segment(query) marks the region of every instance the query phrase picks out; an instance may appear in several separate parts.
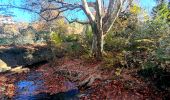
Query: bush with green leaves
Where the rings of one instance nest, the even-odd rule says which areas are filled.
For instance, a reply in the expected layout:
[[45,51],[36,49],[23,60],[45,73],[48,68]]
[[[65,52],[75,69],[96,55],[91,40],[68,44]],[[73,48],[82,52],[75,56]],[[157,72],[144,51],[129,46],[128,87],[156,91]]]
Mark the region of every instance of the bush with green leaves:
[[64,34],[66,35],[61,35],[61,37],[64,43],[65,42],[75,42],[79,41],[80,35],[78,34]]
[[93,39],[93,34],[92,30],[90,26],[86,26],[86,28],[84,36],[84,43],[88,46],[90,47],[92,43]]
[[114,33],[110,33],[106,35],[105,40],[104,49],[107,51],[120,51],[124,50],[127,46],[128,42],[128,39],[124,37],[120,36],[115,36],[115,34]]
[[50,34],[50,38],[52,42],[53,42],[55,46],[60,46],[62,42],[62,40],[58,33],[52,32]]
[[88,51],[86,50],[84,45],[83,45],[81,36],[78,34],[59,34],[55,32],[51,32],[50,37],[51,38],[51,42],[48,44],[52,45],[50,47],[52,51],[53,53],[54,51],[54,55],[59,55],[59,53],[63,55],[66,55],[72,57],[79,57]]

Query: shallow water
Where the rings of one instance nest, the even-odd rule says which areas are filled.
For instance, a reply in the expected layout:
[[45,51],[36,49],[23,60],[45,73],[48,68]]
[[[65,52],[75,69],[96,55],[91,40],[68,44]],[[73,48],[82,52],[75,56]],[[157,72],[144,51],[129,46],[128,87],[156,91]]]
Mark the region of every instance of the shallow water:
[[[40,93],[37,91],[45,90],[44,84],[42,78],[41,80],[37,77],[41,77],[42,75],[41,73],[33,72],[35,73],[30,73],[26,78],[26,79],[19,81],[15,83],[16,89],[16,94],[13,99],[14,100],[78,100],[77,94],[79,93],[79,90],[77,89],[68,90],[67,92],[61,92],[56,94],[50,95],[50,93]],[[73,85],[75,84],[71,84],[69,81],[69,84]]]

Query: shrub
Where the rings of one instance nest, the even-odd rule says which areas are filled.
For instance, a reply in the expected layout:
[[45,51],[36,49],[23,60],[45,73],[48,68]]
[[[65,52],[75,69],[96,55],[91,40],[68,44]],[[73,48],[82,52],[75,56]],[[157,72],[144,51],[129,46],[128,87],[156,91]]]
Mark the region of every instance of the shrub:
[[128,39],[124,38],[125,37],[117,36],[118,37],[114,36],[114,33],[110,33],[106,35],[108,36],[105,37],[105,42],[104,47],[106,51],[115,51],[113,50],[117,51],[121,51],[126,48],[126,47],[128,43]]
[[92,43],[93,39],[93,34],[92,30],[90,26],[86,26],[86,29],[84,37],[84,43],[88,46],[90,47]]
[[71,34],[69,35],[63,35],[61,36],[63,40],[63,42],[77,42],[79,40],[80,36],[77,34]]
[[125,55],[123,50],[123,52],[121,51],[119,52],[108,52],[104,55],[103,60],[102,69],[108,69],[119,68],[127,66],[126,63],[127,65]]
[[50,38],[53,43],[57,46],[60,46],[62,42],[62,40],[59,35],[58,33],[52,32],[50,34]]
[[81,43],[77,42],[70,42],[72,43],[68,43],[70,44],[66,46],[68,47],[65,48],[66,53],[67,51],[68,56],[77,57],[79,58],[80,56],[86,53],[86,49],[83,47]]

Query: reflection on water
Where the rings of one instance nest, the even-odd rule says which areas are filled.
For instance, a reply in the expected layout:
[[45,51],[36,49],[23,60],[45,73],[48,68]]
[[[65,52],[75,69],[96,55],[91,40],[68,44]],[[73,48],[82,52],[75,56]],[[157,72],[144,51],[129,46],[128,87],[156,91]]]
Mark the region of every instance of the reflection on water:
[[[31,100],[32,96],[34,96],[36,91],[38,91],[39,88],[42,88],[33,81],[29,81],[23,80],[24,81],[20,81],[16,83],[17,88],[16,93],[17,94],[14,99],[21,100]],[[38,81],[39,84],[43,82],[39,81]]]
[[[22,80],[16,83],[15,84],[17,88],[16,89],[16,94],[14,98],[12,99],[17,100],[78,100],[77,96],[76,96],[79,92],[79,90],[77,89],[73,89],[66,92],[57,93],[57,94],[50,95],[50,93],[41,93],[37,94],[39,90],[43,90],[46,88],[43,85],[43,80],[41,80],[37,77],[41,77],[41,73],[30,73],[26,79],[24,80]],[[69,86],[70,84],[72,85],[69,81]]]
[[76,89],[72,89],[74,90],[70,90],[66,92],[62,92],[55,94],[50,95],[50,93],[41,93],[33,96],[28,100],[79,100],[77,96],[76,95],[80,92]]

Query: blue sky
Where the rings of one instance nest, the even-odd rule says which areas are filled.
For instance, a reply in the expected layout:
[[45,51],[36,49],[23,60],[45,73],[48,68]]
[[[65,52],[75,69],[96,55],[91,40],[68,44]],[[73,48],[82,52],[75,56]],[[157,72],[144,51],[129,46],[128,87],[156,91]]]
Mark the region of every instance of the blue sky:
[[[14,20],[17,21],[21,21],[30,22],[35,20],[36,17],[37,19],[37,15],[32,13],[27,12],[19,9],[12,9],[9,11],[14,13],[12,14],[15,15]],[[152,8],[156,5],[155,4],[154,0],[135,0],[138,4],[148,12],[151,12]],[[20,5],[22,3],[21,0],[10,0],[11,1],[16,1],[14,2],[10,2],[12,3],[16,3],[14,4]],[[9,0],[4,0],[0,0],[0,4],[8,3]],[[80,13],[76,13],[76,16],[84,18],[82,17],[84,16],[78,16],[83,14],[83,12],[78,12]],[[67,14],[69,13],[65,14],[71,18],[75,17],[70,15],[73,15],[71,14]]]
[[[22,22],[22,21],[26,22],[30,22],[36,19],[34,18],[38,16],[37,15],[33,13],[21,10],[22,9],[12,8],[14,9],[9,9],[6,11],[1,11],[6,13],[7,12],[12,12],[12,15],[14,15],[14,20],[17,21]],[[10,3],[20,6],[19,5],[23,3],[21,1],[23,0],[4,0],[0,0],[0,4],[9,4],[9,1],[11,2]],[[15,2],[12,2],[13,1]]]
[[142,7],[143,8],[147,11],[150,12],[152,11],[152,8],[157,4],[153,1],[155,0],[137,0],[141,2],[139,3]]

